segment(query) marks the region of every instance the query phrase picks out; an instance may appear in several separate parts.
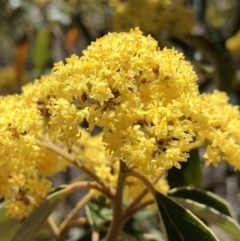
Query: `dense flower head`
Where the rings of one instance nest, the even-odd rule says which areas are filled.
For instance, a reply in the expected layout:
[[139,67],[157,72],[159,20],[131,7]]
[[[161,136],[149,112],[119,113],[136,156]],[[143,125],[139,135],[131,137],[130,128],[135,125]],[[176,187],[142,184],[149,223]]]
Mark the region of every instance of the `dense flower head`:
[[[91,129],[95,124],[104,128],[104,135],[103,139],[107,146],[114,155],[123,157],[128,164],[133,163],[140,166],[145,173],[159,172],[159,169],[168,169],[174,165],[179,167],[178,162],[186,160],[188,150],[187,145],[192,139],[192,133],[188,133],[190,122],[184,116],[184,112],[178,107],[189,98],[192,102],[198,95],[197,87],[195,82],[197,78],[189,63],[185,61],[183,55],[174,50],[168,49],[159,50],[156,41],[149,36],[145,38],[138,29],[127,34],[123,33],[119,34],[112,34],[101,39],[94,43],[84,52],[84,56],[81,59],[81,66],[85,69],[81,81],[88,80],[88,90],[87,94],[91,100],[89,107],[89,115],[86,117]],[[101,86],[100,90],[96,90],[98,86]],[[101,91],[101,98],[97,98]],[[112,95],[109,95],[109,90]],[[102,99],[104,95],[105,100]]]
[[155,33],[164,32],[176,37],[181,37],[185,35],[190,33],[193,25],[193,16],[189,10],[185,6],[178,2],[174,2],[169,0],[131,0],[126,1],[111,1],[113,8],[113,30],[119,32],[124,31],[128,31],[132,28],[136,27],[140,27],[144,32],[149,33]]
[[71,145],[79,139],[80,134],[78,125],[85,117],[88,123],[90,132],[96,126],[103,127],[103,141],[113,157],[122,157],[127,164],[134,163],[146,174],[157,173],[161,170],[169,169],[173,166],[180,167],[179,161],[186,161],[189,149],[188,144],[193,140],[194,134],[191,118],[195,119],[195,104],[198,100],[198,91],[196,83],[197,77],[190,64],[184,60],[184,56],[173,49],[159,49],[155,40],[149,36],[145,37],[137,28],[128,33],[112,33],[91,44],[80,59],[74,55],[66,60],[65,66],[62,62],[56,64],[51,75],[42,78],[36,85],[39,90],[36,90],[35,84],[26,86],[23,90],[23,95],[28,99],[34,99],[36,103],[42,98],[48,112],[50,129],[52,137]]

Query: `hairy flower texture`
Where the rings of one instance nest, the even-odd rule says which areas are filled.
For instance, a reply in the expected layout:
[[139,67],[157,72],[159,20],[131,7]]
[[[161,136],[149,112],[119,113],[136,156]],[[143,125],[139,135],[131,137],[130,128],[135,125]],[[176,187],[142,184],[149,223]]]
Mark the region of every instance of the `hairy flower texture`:
[[227,161],[237,169],[240,170],[240,152],[239,148],[240,142],[240,135],[238,131],[237,131],[240,127],[240,114],[238,106],[234,106],[228,103],[228,98],[225,92],[214,91],[214,94],[205,94],[202,96],[203,106],[209,117],[209,122],[212,128],[212,133],[208,135],[207,140],[208,144],[205,156],[208,164],[213,163],[215,166],[219,161],[223,160]]
[[185,35],[190,33],[193,25],[193,16],[189,10],[185,6],[178,2],[167,1],[159,0],[131,0],[127,1],[114,1],[112,4],[114,10],[113,15],[113,30],[119,32],[124,31],[128,31],[132,28],[136,27],[140,27],[143,32],[149,33],[153,33],[166,32],[171,35],[177,37],[181,37]]
[[199,101],[197,86],[195,82],[197,78],[190,64],[184,60],[184,56],[173,49],[159,49],[155,40],[151,36],[146,37],[136,28],[128,33],[112,33],[91,44],[80,59],[74,55],[66,60],[65,66],[62,62],[56,64],[51,75],[43,77],[39,82],[28,86],[23,89],[23,95],[28,99],[35,99],[37,103],[42,98],[49,117],[49,127],[57,139],[70,145],[79,139],[79,123],[85,118],[89,124],[90,131],[96,126],[103,127],[103,140],[114,159],[121,157],[128,164],[132,163],[138,166],[146,175],[158,173],[173,166],[180,167],[179,161],[186,161],[189,149],[188,144],[192,141],[194,136],[192,119],[197,122],[196,106]]

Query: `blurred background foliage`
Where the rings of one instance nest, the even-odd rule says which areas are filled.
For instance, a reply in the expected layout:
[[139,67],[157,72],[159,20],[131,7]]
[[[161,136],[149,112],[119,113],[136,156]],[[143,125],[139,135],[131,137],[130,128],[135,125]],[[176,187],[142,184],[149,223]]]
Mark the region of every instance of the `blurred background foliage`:
[[[216,88],[227,92],[232,103],[240,105],[240,91],[239,87],[240,75],[240,0],[131,0],[22,0],[0,0],[0,94],[5,95],[21,92],[21,86],[43,75],[49,73],[54,63],[63,60],[72,54],[81,55],[83,50],[93,41],[109,32],[116,31],[127,31],[131,28],[138,27],[147,35],[151,34],[159,43],[160,48],[166,47],[175,48],[184,53],[186,57],[193,65],[199,77],[198,84],[201,92],[208,92]],[[240,182],[240,175],[225,163],[221,163],[218,167],[203,168],[200,150],[192,152],[189,162],[183,164],[181,170],[172,169],[169,173],[168,180],[171,188],[192,184],[214,192],[226,199],[231,203],[238,218],[240,217],[240,210],[238,198],[238,190]],[[138,213],[138,217],[130,219],[123,231],[121,240],[160,240],[161,236],[156,225],[156,213],[151,211]],[[89,223],[83,223],[82,229],[72,229],[69,233],[70,240],[89,240],[90,231],[94,227]],[[78,201],[81,194],[77,194],[69,199],[62,210],[55,212],[56,219],[61,219]],[[68,169],[67,173],[59,175],[55,180],[56,185],[67,182],[80,174]],[[51,240],[48,229],[43,229],[36,240]],[[101,224],[101,235],[107,233],[104,224],[108,225],[109,219],[98,216]],[[87,216],[92,215],[91,208],[104,205],[95,201],[88,207]],[[220,233],[222,240],[232,240]],[[137,235],[145,232],[145,236]]]
[[19,92],[21,85],[49,72],[54,63],[64,59],[72,54],[81,55],[82,51],[93,41],[111,31],[127,31],[131,28],[138,26],[144,33],[153,35],[159,42],[159,47],[173,47],[183,52],[193,64],[199,76],[200,90],[205,91],[207,86],[215,87],[233,94],[238,92],[240,44],[240,4],[238,0],[223,0],[219,1],[193,0],[172,1],[168,0],[94,0],[71,0],[67,1],[55,0],[1,0],[0,19],[0,39],[1,43],[0,56],[0,80],[1,94]]

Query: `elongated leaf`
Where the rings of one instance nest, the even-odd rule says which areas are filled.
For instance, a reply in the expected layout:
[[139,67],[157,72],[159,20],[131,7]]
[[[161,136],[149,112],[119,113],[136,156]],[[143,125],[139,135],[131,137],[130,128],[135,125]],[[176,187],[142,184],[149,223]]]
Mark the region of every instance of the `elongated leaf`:
[[161,223],[165,236],[165,241],[215,241],[219,240],[216,237],[208,227],[192,213],[175,202],[170,198],[160,193],[156,192],[155,196],[160,215]]
[[34,49],[33,54],[33,61],[34,65],[37,70],[39,75],[41,75],[44,69],[47,65],[49,62],[51,58],[51,33],[49,29],[45,28],[43,28],[38,32],[36,36]]
[[216,210],[203,204],[198,203],[193,201],[180,198],[174,198],[175,201],[191,211],[196,215],[205,220],[217,226],[228,233],[229,234],[234,238],[239,241],[240,241],[240,227],[238,223],[232,218],[219,212]]
[[213,208],[219,212],[228,216],[233,217],[235,218],[232,210],[228,202],[227,202],[222,198],[208,191],[206,191],[193,187],[183,187],[181,188],[175,188],[169,191],[168,195],[171,197],[181,198],[186,199],[192,200],[210,207]]
[[64,199],[67,194],[64,188],[48,196],[46,200],[28,217],[26,218],[14,236],[11,241],[30,241],[35,240],[36,235],[45,223],[46,220],[59,203]]
[[4,206],[5,203],[3,201],[0,206],[0,233],[1,241],[7,241],[11,240],[12,237],[19,227],[21,223],[21,221],[14,219],[11,218],[7,216],[7,211]]
[[15,62],[16,79],[16,83],[14,84],[20,83],[23,81],[23,77],[25,66],[27,60],[28,54],[28,47],[29,45],[27,35],[24,35],[17,43],[16,51]]
[[182,162],[181,165],[181,169],[173,168],[170,169],[168,173],[168,181],[171,188],[185,186],[189,185],[193,185],[197,187],[200,187],[202,177],[202,173],[201,169],[200,160],[198,149],[194,149],[190,151],[190,156],[187,161],[188,162]]

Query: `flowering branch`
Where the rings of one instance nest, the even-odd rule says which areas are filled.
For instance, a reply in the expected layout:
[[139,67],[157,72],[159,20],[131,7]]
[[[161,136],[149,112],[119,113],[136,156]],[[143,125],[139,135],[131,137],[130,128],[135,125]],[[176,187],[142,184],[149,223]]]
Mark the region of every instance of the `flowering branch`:
[[[66,64],[60,62],[55,65],[51,74],[24,87],[21,95],[9,96],[0,100],[0,110],[5,118],[1,118],[0,143],[2,150],[1,157],[1,177],[0,198],[16,197],[7,206],[10,215],[19,219],[25,217],[44,200],[52,186],[48,177],[66,168],[65,161],[58,162],[61,157],[88,175],[94,182],[77,182],[66,186],[66,196],[81,188],[93,188],[110,199],[113,212],[112,220],[105,241],[115,241],[127,219],[139,210],[154,202],[152,199],[145,202],[141,201],[148,192],[155,194],[155,185],[148,180],[151,176],[164,170],[168,170],[174,166],[180,168],[180,162],[187,160],[190,150],[205,145],[207,146],[205,156],[208,164],[216,164],[223,158],[240,170],[240,155],[239,143],[240,137],[236,130],[240,128],[239,121],[240,117],[239,108],[229,105],[227,95],[220,92],[209,94],[200,94],[196,82],[198,78],[190,64],[184,60],[184,56],[173,49],[159,49],[156,41],[149,36],[145,37],[138,28],[127,33],[111,34],[98,40],[89,47],[80,58],[74,55],[66,60]],[[67,231],[71,220],[77,212],[91,197],[90,192],[65,219],[58,230],[52,219],[47,222],[55,237],[62,241]],[[123,191],[126,186],[126,199],[136,199],[123,211]],[[91,136],[90,132],[97,126],[103,129],[102,135]],[[49,130],[53,139],[61,142],[62,147],[52,142],[46,135]],[[85,119],[89,125],[88,131],[78,127]],[[45,131],[46,137],[42,140],[35,140],[35,136]],[[142,181],[147,188],[138,195],[138,188]],[[67,145],[73,146],[74,153],[68,153]],[[92,238],[98,240],[98,233],[93,233]],[[127,182],[130,176],[135,180]],[[156,181],[164,174],[161,173]],[[10,190],[18,190],[17,193]],[[48,156],[53,154],[54,158]]]

